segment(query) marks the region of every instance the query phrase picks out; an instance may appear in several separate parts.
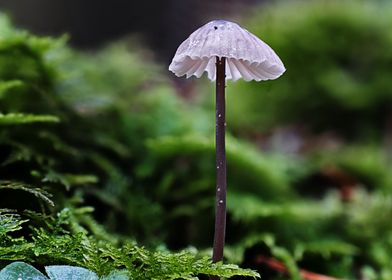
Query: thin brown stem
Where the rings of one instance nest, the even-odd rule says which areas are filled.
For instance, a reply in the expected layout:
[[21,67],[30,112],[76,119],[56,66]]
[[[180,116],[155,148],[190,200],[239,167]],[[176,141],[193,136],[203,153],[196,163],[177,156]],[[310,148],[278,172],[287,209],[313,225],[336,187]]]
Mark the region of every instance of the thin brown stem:
[[[216,207],[215,228],[213,250],[213,256],[212,258],[213,262],[217,262],[222,261],[225,240],[226,220],[226,193],[227,189],[226,176],[226,163],[225,140],[225,125],[226,127],[225,118],[225,57],[221,58],[217,57],[216,64],[216,175],[217,173],[216,182]],[[210,279],[219,279],[219,277],[213,277]]]

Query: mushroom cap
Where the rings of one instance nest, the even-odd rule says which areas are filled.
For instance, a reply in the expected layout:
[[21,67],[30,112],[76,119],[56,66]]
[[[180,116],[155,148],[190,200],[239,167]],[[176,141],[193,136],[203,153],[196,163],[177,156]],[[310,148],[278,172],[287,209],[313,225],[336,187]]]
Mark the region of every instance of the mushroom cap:
[[201,27],[194,32],[179,46],[169,67],[169,70],[179,77],[184,75],[188,78],[193,75],[199,78],[206,71],[210,80],[214,81],[216,77],[216,57],[226,57],[226,80],[231,79],[235,81],[241,78],[247,81],[253,80],[257,81],[275,79],[282,75],[286,70],[281,60],[271,48],[257,37],[237,24],[229,21],[221,20],[214,20]]

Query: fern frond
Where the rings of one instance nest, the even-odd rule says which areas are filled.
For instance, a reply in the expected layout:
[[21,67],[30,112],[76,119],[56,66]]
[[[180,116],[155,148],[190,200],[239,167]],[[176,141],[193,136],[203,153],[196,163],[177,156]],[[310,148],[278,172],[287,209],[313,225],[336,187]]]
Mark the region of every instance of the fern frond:
[[0,239],[6,234],[10,232],[18,231],[18,230],[22,229],[22,225],[28,221],[29,220],[22,220],[20,216],[14,211],[7,209],[0,209]]
[[[253,195],[238,193],[240,192],[230,192],[228,195],[228,210],[235,220],[245,222],[253,222],[259,219],[269,217],[290,217],[292,221],[296,220],[309,221],[337,217],[343,213],[343,206],[339,199],[334,196],[328,197],[321,201],[302,200],[293,202],[273,203],[265,201]],[[323,206],[319,206],[321,202]]]
[[57,123],[61,120],[57,117],[52,115],[36,115],[32,114],[16,113],[12,113],[4,114],[0,113],[0,125],[13,125],[26,124],[40,122],[53,123]]
[[11,80],[7,81],[0,81],[0,99],[4,97],[9,91],[15,88],[17,88],[23,85],[23,82],[20,80]]
[[52,195],[46,191],[41,188],[34,187],[30,185],[20,182],[4,181],[0,181],[0,190],[2,189],[6,189],[21,190],[27,192],[31,194],[53,207],[54,206],[54,202],[50,198]]

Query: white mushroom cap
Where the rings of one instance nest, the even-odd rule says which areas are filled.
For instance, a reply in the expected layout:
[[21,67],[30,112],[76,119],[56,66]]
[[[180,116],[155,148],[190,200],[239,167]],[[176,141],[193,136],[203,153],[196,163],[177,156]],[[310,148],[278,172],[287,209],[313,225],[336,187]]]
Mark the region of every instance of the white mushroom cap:
[[226,80],[231,79],[235,81],[241,78],[247,81],[253,80],[257,81],[275,79],[282,75],[286,70],[281,60],[271,48],[257,37],[235,23],[223,20],[214,20],[201,27],[191,34],[179,47],[168,69],[179,77],[185,75],[187,78],[193,75],[199,78],[206,71],[210,80],[214,81],[216,77],[216,57],[226,57]]

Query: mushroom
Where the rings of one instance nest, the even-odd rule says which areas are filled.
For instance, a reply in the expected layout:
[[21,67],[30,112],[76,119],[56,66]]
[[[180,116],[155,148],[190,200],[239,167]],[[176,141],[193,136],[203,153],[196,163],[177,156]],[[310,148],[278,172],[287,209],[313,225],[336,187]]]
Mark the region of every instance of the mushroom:
[[231,79],[235,81],[241,78],[247,81],[254,80],[258,81],[276,79],[285,72],[285,68],[281,60],[269,46],[247,30],[232,22],[223,20],[214,20],[201,27],[191,34],[178,48],[168,69],[179,77],[184,75],[188,78],[194,75],[199,78],[206,71],[209,79],[216,82],[216,170],[217,174],[216,183],[216,207],[215,228],[212,260],[217,263],[223,259],[223,251],[225,239],[226,215],[226,164],[225,141],[225,80]]
[[207,71],[209,80],[215,81],[217,77],[216,66],[215,62],[216,57],[222,58],[226,58],[226,69],[225,71],[226,79],[235,81],[242,78],[246,81],[255,80],[257,81],[275,79],[282,75],[285,70],[283,63],[271,48],[257,37],[235,23],[223,20],[214,20],[201,27],[191,34],[179,47],[168,69],[179,77],[184,75],[188,78],[194,74],[199,79],[203,73]]

